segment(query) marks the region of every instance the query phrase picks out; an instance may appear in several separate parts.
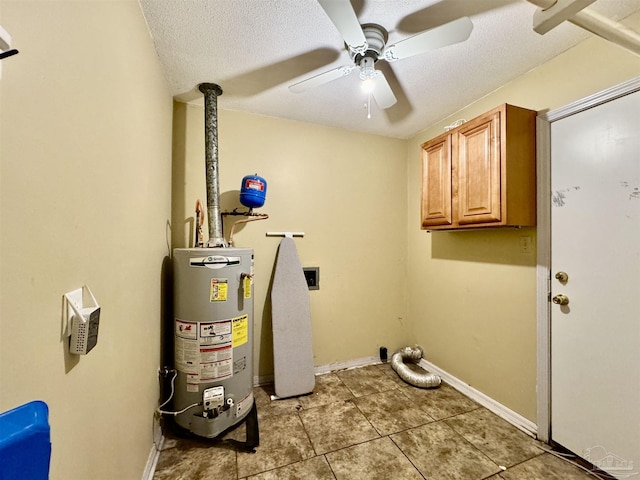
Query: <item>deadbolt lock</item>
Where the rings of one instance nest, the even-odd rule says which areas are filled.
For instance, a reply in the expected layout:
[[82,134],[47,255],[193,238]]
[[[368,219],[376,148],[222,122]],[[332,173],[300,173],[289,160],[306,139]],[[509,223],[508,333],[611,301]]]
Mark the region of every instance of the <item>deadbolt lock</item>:
[[553,303],[559,305],[566,305],[569,303],[569,299],[566,295],[562,294],[557,294],[559,295],[555,295],[552,299]]
[[567,273],[561,271],[557,273],[556,272],[555,278],[560,282],[564,284],[565,283],[567,283],[568,279],[569,278]]

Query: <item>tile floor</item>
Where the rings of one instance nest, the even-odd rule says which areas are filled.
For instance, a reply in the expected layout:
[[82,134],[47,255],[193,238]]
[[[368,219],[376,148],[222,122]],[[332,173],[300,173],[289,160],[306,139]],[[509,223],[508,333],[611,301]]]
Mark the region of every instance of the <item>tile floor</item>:
[[[596,478],[542,450],[544,446],[446,384],[437,389],[423,390],[403,383],[387,363],[317,376],[314,394],[296,398],[270,401],[270,387],[254,388],[259,421],[260,445],[255,453],[238,452],[229,442],[186,439],[166,436],[153,480],[291,480],[296,479],[325,480],[421,479],[452,480],[572,480]],[[224,438],[245,440],[243,424]]]

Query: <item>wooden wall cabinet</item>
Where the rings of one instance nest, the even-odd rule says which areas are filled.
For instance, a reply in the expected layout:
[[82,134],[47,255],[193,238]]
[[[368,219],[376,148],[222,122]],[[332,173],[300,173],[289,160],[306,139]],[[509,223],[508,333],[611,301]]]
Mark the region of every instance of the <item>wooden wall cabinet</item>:
[[536,221],[535,111],[505,104],[427,142],[422,145],[422,182],[421,227],[426,230],[445,230],[500,226],[534,226]]

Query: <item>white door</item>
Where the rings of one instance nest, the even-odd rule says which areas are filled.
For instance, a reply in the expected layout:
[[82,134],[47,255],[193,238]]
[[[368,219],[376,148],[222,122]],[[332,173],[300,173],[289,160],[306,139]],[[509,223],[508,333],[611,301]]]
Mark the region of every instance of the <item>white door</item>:
[[619,478],[640,473],[640,93],[636,92],[551,122],[551,295],[554,299],[551,309],[551,439]]

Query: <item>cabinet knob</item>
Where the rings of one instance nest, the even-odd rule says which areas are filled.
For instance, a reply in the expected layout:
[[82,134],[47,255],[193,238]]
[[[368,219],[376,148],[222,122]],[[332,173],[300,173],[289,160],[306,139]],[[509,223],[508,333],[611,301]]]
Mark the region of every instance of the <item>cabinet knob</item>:
[[566,305],[569,303],[569,299],[566,295],[562,294],[558,294],[553,297],[552,300],[553,303],[559,305]]

